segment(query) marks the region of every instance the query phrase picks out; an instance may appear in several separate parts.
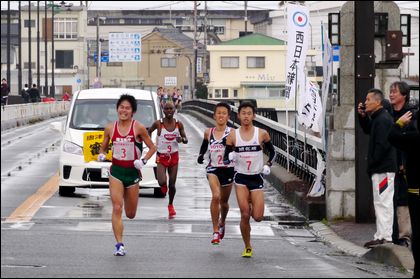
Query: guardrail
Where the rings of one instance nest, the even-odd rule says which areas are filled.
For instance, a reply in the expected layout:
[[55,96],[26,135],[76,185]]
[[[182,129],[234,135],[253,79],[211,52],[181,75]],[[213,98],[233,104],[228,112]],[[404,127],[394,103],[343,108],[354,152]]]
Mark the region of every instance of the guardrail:
[[67,114],[69,110],[70,106],[70,102],[62,101],[54,101],[56,102],[45,103],[41,102],[37,103],[20,104],[12,105],[6,105],[1,107],[1,131],[8,129],[51,118]]
[[[317,137],[307,134],[301,131],[295,131],[295,129],[256,114],[255,126],[265,129],[269,133],[277,154],[276,158],[276,162],[297,176],[311,185],[316,177],[317,161],[317,154],[318,150],[324,157],[325,155],[321,139]],[[183,103],[183,110],[193,110],[208,116],[212,118],[215,106],[219,102],[206,100],[190,100]],[[237,108],[233,106],[230,121],[230,126],[239,127],[239,120],[237,116]]]

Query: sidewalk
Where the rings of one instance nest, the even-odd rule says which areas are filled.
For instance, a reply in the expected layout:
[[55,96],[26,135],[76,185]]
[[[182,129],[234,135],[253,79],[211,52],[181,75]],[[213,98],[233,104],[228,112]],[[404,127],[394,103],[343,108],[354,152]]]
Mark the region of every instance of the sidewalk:
[[367,249],[363,247],[364,243],[372,239],[376,229],[375,223],[363,224],[347,221],[339,221],[328,225],[328,226],[320,222],[314,223],[310,225],[317,235],[330,245],[348,254],[360,257],[398,267],[402,267],[408,270],[412,271],[414,267],[414,262],[411,251],[409,248],[392,244],[384,244],[371,249]]

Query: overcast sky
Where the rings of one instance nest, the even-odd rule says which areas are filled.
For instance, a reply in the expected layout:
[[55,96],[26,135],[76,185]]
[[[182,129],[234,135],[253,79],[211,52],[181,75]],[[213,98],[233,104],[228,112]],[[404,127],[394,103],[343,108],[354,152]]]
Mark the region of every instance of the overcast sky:
[[[144,9],[154,10],[159,9],[167,10],[172,9],[176,10],[177,9],[186,10],[193,9],[193,1],[88,1],[89,10],[121,10]],[[213,10],[244,10],[244,1],[207,1],[208,5],[208,9]],[[269,9],[275,10],[279,8],[278,3],[281,1],[248,1],[248,9],[252,10]],[[418,12],[419,8],[419,1],[395,1],[400,7],[412,9]],[[17,9],[18,1],[11,1],[11,9]],[[1,9],[7,9],[7,1],[1,1]],[[316,3],[322,1],[306,1],[306,5],[316,5]],[[64,1],[67,3],[72,3],[75,5],[80,5],[80,1]],[[199,10],[204,9],[204,1],[197,1],[200,3]],[[28,1],[21,1],[23,5],[27,5]],[[57,4],[61,1],[55,1]],[[36,0],[31,2],[36,3]]]

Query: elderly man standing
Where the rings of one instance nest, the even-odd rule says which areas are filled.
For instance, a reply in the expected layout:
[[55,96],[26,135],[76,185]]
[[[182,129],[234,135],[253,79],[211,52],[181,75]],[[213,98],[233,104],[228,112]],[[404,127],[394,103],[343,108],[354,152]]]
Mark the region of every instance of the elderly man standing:
[[394,182],[396,169],[396,155],[395,148],[388,142],[388,136],[393,125],[393,121],[391,116],[383,107],[384,96],[381,90],[377,89],[370,89],[367,94],[365,104],[359,103],[358,108],[359,121],[362,128],[365,133],[370,135],[369,139],[368,154],[368,173],[371,177],[372,181],[374,206],[376,219],[376,232],[373,239],[363,245],[367,248],[371,248],[377,245],[392,242],[393,222],[394,211],[393,208]]

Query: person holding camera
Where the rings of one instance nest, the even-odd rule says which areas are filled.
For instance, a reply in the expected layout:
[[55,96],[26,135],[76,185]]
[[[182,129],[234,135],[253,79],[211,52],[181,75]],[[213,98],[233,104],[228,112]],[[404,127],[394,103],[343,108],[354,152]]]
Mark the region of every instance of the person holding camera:
[[374,239],[364,244],[365,248],[372,248],[377,245],[392,242],[393,222],[394,216],[393,203],[395,174],[397,169],[395,149],[388,140],[388,136],[393,125],[392,116],[383,108],[384,96],[381,90],[373,88],[369,90],[364,103],[359,103],[358,108],[358,112],[359,122],[364,132],[370,135],[368,149],[368,173],[371,177],[373,190],[373,197],[376,220],[376,227],[377,231],[374,235]]

